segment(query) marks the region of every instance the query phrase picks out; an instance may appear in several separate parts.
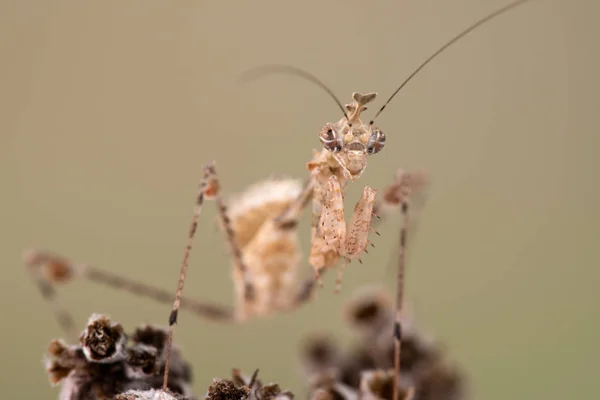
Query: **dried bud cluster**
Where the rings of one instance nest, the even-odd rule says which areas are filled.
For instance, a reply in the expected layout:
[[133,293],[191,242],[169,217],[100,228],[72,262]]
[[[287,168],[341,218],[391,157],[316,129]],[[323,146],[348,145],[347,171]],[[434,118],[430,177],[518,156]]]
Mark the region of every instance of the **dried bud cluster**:
[[[403,324],[400,364],[401,370],[399,399],[393,399],[393,388],[396,377],[393,369],[394,345],[392,330],[394,324],[392,303],[382,291],[368,290],[355,296],[345,310],[346,320],[359,337],[356,347],[348,352],[341,351],[329,336],[314,336],[307,341],[303,354],[304,367],[308,376],[309,398],[315,400],[459,400],[465,398],[463,377],[455,367],[448,364],[439,345],[422,337],[406,320]],[[48,348],[47,372],[51,383],[61,385],[60,400],[90,400],[103,399],[126,400],[198,400],[191,393],[191,370],[178,349],[173,348],[168,393],[161,391],[165,364],[166,330],[147,325],[138,328],[128,336],[121,325],[102,315],[94,314],[81,334],[79,345],[68,345],[61,340],[52,340]],[[293,394],[272,383],[264,385],[257,379],[258,370],[250,377],[244,376],[234,368],[231,379],[214,379],[204,396],[205,400],[294,400]]]
[[[163,380],[164,366],[164,344],[167,336],[165,330],[147,325],[137,328],[129,338],[120,324],[113,322],[106,316],[95,314],[90,317],[85,330],[80,334],[80,345],[67,345],[61,340],[52,340],[48,348],[48,357],[46,368],[51,384],[61,384],[60,400],[80,400],[111,399],[120,394],[128,391],[147,391],[161,388]],[[168,389],[171,393],[171,397],[177,399],[192,399],[190,392],[192,378],[190,366],[183,360],[179,351],[173,349]],[[119,396],[120,399],[134,399],[135,392]]]
[[[346,319],[350,326],[358,333],[359,339],[356,347],[351,352],[341,352],[332,339],[325,336],[314,336],[307,341],[303,354],[303,363],[309,379],[309,387],[312,399],[332,400],[337,399],[392,400],[392,390],[394,379],[393,364],[394,358],[393,319],[394,315],[391,301],[379,290],[369,290],[354,296],[346,310]],[[403,326],[400,363],[401,369],[400,381],[403,388],[400,392],[398,400],[404,399],[408,393],[409,388],[414,389],[413,400],[457,400],[465,398],[463,378],[455,366],[450,366],[444,356],[442,349],[434,343],[425,339],[405,320]]]
[[[221,379],[215,378],[209,387],[204,399],[207,400],[294,400],[294,395],[288,391],[282,391],[278,384],[272,384],[263,385],[257,378],[258,369],[251,378],[244,377],[239,370],[233,369],[232,379]],[[162,392],[159,390],[151,389],[146,391],[131,390],[122,394],[116,396],[114,400],[185,400],[186,398]]]
[[[95,400],[100,399],[129,400],[197,400],[191,393],[192,376],[190,367],[183,359],[178,348],[172,348],[168,392],[162,392],[162,387],[165,363],[165,346],[167,338],[167,330],[147,325],[140,326],[129,336],[125,334],[121,325],[102,315],[94,314],[89,319],[85,330],[80,334],[80,345],[67,345],[64,341],[56,339],[49,343],[46,368],[51,384],[61,384],[60,400]],[[243,377],[240,371],[234,369],[232,380],[214,379],[205,396],[205,400],[293,400],[293,394],[287,391],[282,391],[278,385],[273,383],[264,385],[256,378],[258,371],[250,378]]]
[[212,384],[209,388],[205,398],[207,400],[293,400],[294,396],[291,392],[281,390],[279,385],[272,383],[264,385],[256,378],[258,370],[249,378],[243,376],[239,370],[233,369],[232,380],[214,379]]

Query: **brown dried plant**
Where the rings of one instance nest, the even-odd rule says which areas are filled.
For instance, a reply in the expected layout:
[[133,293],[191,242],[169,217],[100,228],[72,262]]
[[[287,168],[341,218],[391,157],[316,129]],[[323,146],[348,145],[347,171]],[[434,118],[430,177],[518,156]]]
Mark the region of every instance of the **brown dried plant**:
[[[412,399],[417,400],[462,400],[466,398],[465,382],[461,371],[447,359],[445,351],[440,345],[417,330],[411,320],[404,316],[403,325],[405,329],[402,345],[401,380],[394,370],[394,344],[387,332],[394,323],[394,306],[384,290],[365,287],[352,297],[344,312],[345,319],[358,338],[355,346],[348,351],[342,351],[331,336],[313,335],[307,339],[301,353],[309,399],[372,400]],[[166,390],[163,386],[166,366],[169,329],[145,324],[137,328],[128,336],[122,326],[103,315],[93,314],[79,337],[79,344],[68,344],[58,338],[51,341],[47,350],[46,367],[50,382],[61,387],[59,400],[92,400],[97,399],[138,400],[146,399],[187,400],[200,399],[192,394],[192,369],[183,356],[185,351],[175,346],[171,352],[170,377]],[[257,379],[258,369],[249,377],[243,376],[239,370],[234,369],[231,379],[214,379],[203,398],[210,400],[232,399],[253,400],[291,400],[295,397],[291,392],[281,390],[279,385],[271,383],[264,385]],[[394,382],[399,382],[398,394],[394,395]]]
[[[356,293],[350,301],[344,313],[346,321],[358,338],[357,343],[348,351],[342,351],[336,344],[335,338],[322,334],[314,334],[305,341],[302,353],[302,365],[305,372],[310,393],[313,399],[381,399],[388,400],[412,397],[416,400],[462,400],[466,398],[466,384],[462,373],[454,364],[449,361],[442,346],[420,332],[409,318],[403,317],[402,325],[404,329],[401,346],[400,369],[401,373],[399,381],[394,368],[396,357],[395,343],[388,333],[394,324],[395,316],[395,307],[386,292],[377,288],[366,287]],[[394,394],[394,382],[399,382],[398,393]]]
[[[57,339],[51,341],[48,347],[46,361],[46,370],[51,384],[60,386],[59,400],[90,400],[103,399],[126,400],[194,400],[200,399],[192,395],[192,374],[190,365],[184,360],[182,350],[174,346],[170,355],[167,348],[169,335],[168,330],[150,325],[143,325],[134,330],[131,335],[126,334],[122,326],[103,315],[93,314],[79,338],[79,344],[69,344]],[[203,399],[212,400],[238,399],[243,400],[293,400],[293,394],[287,391],[282,391],[278,385],[272,384],[263,385],[257,378],[258,369],[251,378],[246,378],[237,370],[233,370],[232,380],[214,379]],[[164,387],[164,378],[167,367],[170,370],[168,385]],[[166,364],[170,358],[170,367]]]

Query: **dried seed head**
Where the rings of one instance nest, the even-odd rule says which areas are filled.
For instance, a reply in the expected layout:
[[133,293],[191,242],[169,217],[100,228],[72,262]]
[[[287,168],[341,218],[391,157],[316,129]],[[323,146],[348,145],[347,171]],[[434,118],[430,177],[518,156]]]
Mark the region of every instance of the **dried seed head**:
[[164,328],[158,327],[151,325],[145,324],[135,329],[131,337],[132,343],[139,344],[143,344],[155,348],[157,351],[157,357],[162,359],[165,348],[165,344],[167,337],[167,332]]
[[59,357],[67,351],[68,347],[64,341],[60,339],[53,339],[48,346],[48,350],[47,351],[50,356],[55,357]]
[[93,314],[89,319],[86,329],[82,332],[80,339],[85,356],[89,361],[101,363],[110,363],[125,357],[125,349],[127,338],[121,325],[118,323],[111,322],[109,318],[103,315],[97,314]]
[[390,366],[388,362],[386,362],[384,367],[382,361],[378,362],[373,354],[373,349],[360,346],[351,352],[345,355],[340,367],[340,381],[347,385],[354,388],[358,388],[360,384],[362,372],[376,368],[386,368]]
[[169,393],[149,390],[162,387],[165,362],[157,356],[164,346],[164,331],[158,328],[143,326],[137,329],[134,335],[135,341],[132,346],[127,347],[127,337],[120,324],[111,322],[107,317],[95,314],[88,320],[88,325],[81,335],[81,345],[68,345],[60,340],[52,340],[48,347],[48,356],[46,367],[51,383],[61,383],[61,399],[95,400],[99,398],[113,398],[121,393],[121,399],[145,399],[149,398],[184,399],[193,400],[190,393],[191,373],[189,366],[182,358],[179,350],[175,348],[172,354],[171,378],[168,387]]
[[51,385],[55,385],[63,381],[75,367],[62,365],[61,364],[53,361],[48,364],[46,368],[49,378]]
[[[152,378],[151,378],[153,387],[159,387],[159,382],[161,382],[165,369],[167,331],[165,328],[147,324],[137,327],[131,336],[131,340],[134,345],[131,349],[140,348],[151,348],[156,350],[155,361]],[[193,381],[192,372],[190,366],[183,358],[180,350],[177,346],[173,345],[171,352],[171,359],[169,369],[169,380],[168,387],[173,391],[177,393],[189,393],[188,385]],[[144,374],[144,370],[140,370],[140,365],[133,366],[131,364],[128,368],[128,373],[135,374]],[[151,369],[149,354],[144,355],[140,354],[141,357],[146,357],[147,361],[145,365],[146,371]]]
[[[304,364],[313,368],[306,368],[311,399],[379,399],[389,400],[393,397],[394,357],[393,316],[391,301],[383,292],[369,288],[360,291],[353,297],[345,311],[346,318],[350,325],[361,333],[358,341],[352,350],[341,354],[335,349],[336,357],[329,356],[333,351],[327,349],[335,342],[320,335],[308,341],[303,348],[302,357]],[[402,324],[402,336],[400,358],[400,386],[404,388],[398,396],[403,400],[405,395],[414,395],[415,400],[459,400],[464,398],[464,378],[455,367],[445,364],[443,347],[417,330],[411,320],[404,320]]]
[[139,390],[130,390],[124,393],[116,395],[113,400],[192,400],[192,398],[170,393],[164,392],[161,390],[153,389],[143,391]]
[[379,336],[387,328],[392,326],[393,320],[393,311],[391,299],[384,291],[378,288],[368,287],[356,293],[351,299],[346,308],[345,314],[345,318],[348,323],[361,334],[370,338],[374,336]]
[[[393,389],[395,374],[393,369],[384,371],[382,370],[376,370],[366,371],[362,373],[359,392],[361,400],[393,400]],[[401,387],[399,393],[397,400],[404,400],[408,391],[408,390]]]
[[323,335],[314,335],[303,342],[302,357],[303,366],[307,375],[317,374],[321,373],[338,364],[339,360],[339,352],[335,344],[330,337]]
[[232,380],[217,379],[213,379],[213,384],[209,387],[208,392],[205,398],[207,400],[235,399],[248,400],[293,400],[294,396],[290,391],[282,391],[278,384],[272,383],[264,385],[257,378],[258,370],[250,377],[244,376],[239,369],[232,369]]
[[141,377],[155,374],[158,370],[157,355],[157,348],[139,343],[127,349],[127,354],[126,371],[128,376],[132,378],[139,378]]
[[[389,329],[388,335],[382,334],[377,341],[365,338],[350,352],[344,357],[340,367],[341,381],[353,387],[358,387],[362,371],[376,369],[386,370],[394,366],[394,346]],[[414,330],[408,330],[403,337],[401,345],[400,366],[402,375],[413,376],[441,360],[443,353],[437,344],[426,340]]]
[[355,389],[348,386],[340,382],[338,371],[334,368],[332,368],[319,374],[313,374],[309,379],[309,397],[311,400],[315,399],[348,400],[356,399],[357,397]]
[[272,383],[257,388],[252,394],[253,397],[258,400],[294,400],[294,395],[289,391],[283,391],[278,384]]
[[464,379],[456,367],[452,367],[440,362],[423,371],[417,379],[417,390],[416,397],[420,400],[457,400],[465,397]]
[[[411,333],[402,338],[400,363],[401,371],[405,373],[415,373],[437,363],[442,358],[442,352],[440,348],[434,344],[428,342],[418,335],[411,332]],[[388,353],[388,357],[393,361],[394,353],[393,346],[390,346]]]
[[314,389],[315,388],[326,388],[334,386],[339,380],[339,375],[338,371],[336,367],[330,367],[332,368],[325,369],[320,373],[316,374],[312,374],[308,379],[309,386]]
[[250,389],[246,386],[237,386],[234,382],[230,380],[218,379],[213,379],[213,383],[209,386],[208,391],[205,397],[206,400],[245,400],[249,398],[250,393]]
[[65,360],[50,360],[46,362],[46,372],[51,385],[55,385],[63,381],[75,368],[76,363],[73,361],[70,362]]
[[329,390],[320,388],[313,391],[309,397],[310,400],[348,400],[343,395],[339,393],[334,390]]
[[76,346],[67,346],[63,340],[55,339],[50,342],[48,349],[48,354],[44,364],[51,384],[55,385],[62,382],[69,374],[79,366],[84,365],[86,361],[84,354],[80,347]]

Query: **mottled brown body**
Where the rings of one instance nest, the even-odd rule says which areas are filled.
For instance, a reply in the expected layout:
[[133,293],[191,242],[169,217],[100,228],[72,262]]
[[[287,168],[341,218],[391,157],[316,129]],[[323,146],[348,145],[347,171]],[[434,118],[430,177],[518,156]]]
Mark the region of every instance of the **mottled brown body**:
[[376,93],[365,94],[353,93],[354,102],[345,106],[347,115],[336,123],[327,123],[320,132],[320,139],[324,146],[322,152],[314,151],[314,157],[307,165],[314,183],[313,194],[311,241],[311,251],[309,260],[318,278],[323,270],[335,267],[343,257],[345,263],[359,256],[366,249],[375,200],[376,191],[367,186],[354,211],[350,224],[346,225],[344,214],[343,194],[348,182],[357,180],[366,168],[368,156],[382,150],[386,138],[381,131],[371,125],[364,124],[360,118],[361,112],[367,110],[366,104],[376,98]]
[[[203,169],[203,176],[199,185],[183,263],[187,267],[192,241],[205,200],[213,200],[217,206],[217,215],[231,253],[232,272],[235,294],[235,308],[231,308],[183,297],[178,298],[168,291],[83,264],[76,264],[63,257],[47,252],[34,250],[25,252],[24,259],[45,298],[53,305],[59,322],[72,338],[76,337],[71,316],[58,302],[53,285],[68,282],[77,276],[165,303],[174,302],[169,324],[176,324],[178,308],[183,308],[204,317],[219,321],[240,322],[253,317],[261,317],[292,309],[310,299],[315,282],[322,272],[340,265],[336,289],[339,290],[342,269],[353,259],[359,258],[369,244],[368,235],[372,229],[372,216],[397,210],[404,191],[398,175],[392,184],[385,188],[381,204],[375,202],[376,190],[366,186],[347,225],[344,214],[344,191],[348,183],[359,178],[366,167],[368,156],[379,152],[385,144],[385,134],[370,123],[365,125],[360,119],[360,113],[368,108],[365,104],[375,99],[376,95],[353,93],[354,102],[345,106],[347,115],[336,123],[326,123],[318,136],[324,148],[320,151],[314,150],[313,159],[306,164],[311,176],[304,185],[298,180],[287,178],[276,179],[270,178],[249,187],[229,201],[223,199],[214,164],[209,162]],[[299,282],[298,269],[302,256],[298,235],[298,224],[302,212],[312,200],[310,263],[315,275]],[[181,294],[182,285],[178,285],[177,293]],[[185,276],[184,272],[180,277],[180,284]]]
[[236,316],[241,321],[254,316],[265,316],[294,306],[295,294],[298,290],[297,285],[297,272],[301,254],[296,225],[279,225],[274,219],[293,203],[302,190],[301,182],[290,179],[283,180],[268,180],[253,186],[243,193],[230,205],[229,216],[233,231],[238,240],[245,264],[252,279],[256,295],[252,300],[247,300],[244,294],[244,279],[238,268],[233,268],[232,275],[237,298]]

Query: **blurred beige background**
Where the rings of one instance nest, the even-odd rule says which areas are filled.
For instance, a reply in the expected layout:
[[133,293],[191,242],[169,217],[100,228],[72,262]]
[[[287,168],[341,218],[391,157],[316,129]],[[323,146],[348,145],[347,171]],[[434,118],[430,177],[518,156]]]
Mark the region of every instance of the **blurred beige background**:
[[[274,76],[242,86],[235,81],[240,72],[263,63],[288,63],[315,73],[347,103],[353,91],[379,91],[378,107],[413,69],[444,42],[477,19],[508,3],[504,0],[350,1],[328,0],[296,2],[120,1],[0,1],[0,155],[2,251],[2,359],[0,386],[5,398],[53,399],[58,389],[50,388],[41,361],[48,341],[62,333],[21,265],[22,248],[42,247],[174,290],[201,165],[215,159],[225,192],[232,193],[275,172],[303,177],[321,125],[341,118],[335,105],[319,88],[292,76]],[[350,209],[365,184],[380,188],[391,180],[397,167],[428,169],[433,178],[431,196],[411,245],[407,296],[422,327],[448,345],[450,354],[469,374],[475,398],[490,400],[592,398],[598,394],[599,318],[597,286],[600,281],[597,246],[600,194],[598,188],[599,102],[598,3],[592,0],[533,0],[468,36],[429,66],[400,94],[377,121],[389,138],[385,151],[373,157],[361,181],[351,187],[347,202]],[[391,287],[389,267],[398,235],[398,216],[383,224],[376,249],[348,269],[342,294],[334,296],[331,274],[317,302],[291,314],[233,327],[204,322],[182,313],[176,337],[194,366],[196,392],[201,396],[214,376],[228,376],[231,368],[260,369],[262,377],[303,393],[297,362],[299,340],[309,332],[322,329],[349,341],[339,310],[352,291],[366,281]],[[229,304],[232,300],[227,250],[216,227],[214,203],[203,214],[185,293]],[[79,281],[59,291],[82,327],[91,312],[104,312],[131,328],[141,322],[167,323],[169,308]],[[304,250],[308,249],[308,217],[302,226]]]

